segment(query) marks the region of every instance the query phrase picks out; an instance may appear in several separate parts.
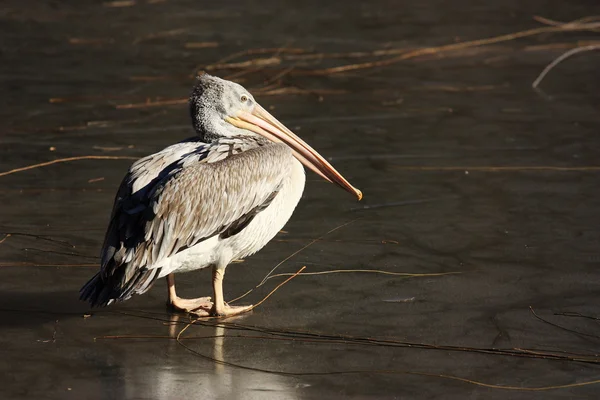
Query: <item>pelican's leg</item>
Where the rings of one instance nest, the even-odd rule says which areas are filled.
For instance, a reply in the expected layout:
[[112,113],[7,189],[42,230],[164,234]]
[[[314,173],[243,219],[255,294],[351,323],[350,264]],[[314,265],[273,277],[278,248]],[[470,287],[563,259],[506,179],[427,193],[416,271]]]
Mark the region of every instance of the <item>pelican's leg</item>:
[[211,312],[211,316],[230,316],[243,313],[249,311],[252,307],[252,305],[246,306],[230,306],[224,301],[223,290],[223,281],[225,270],[225,268],[219,268],[216,264],[213,268],[213,280],[214,302]]
[[169,300],[169,305],[178,310],[189,312],[200,315],[208,315],[213,306],[211,301],[211,297],[204,297],[192,299],[184,299],[177,296],[175,287],[174,274],[169,274],[167,277]]

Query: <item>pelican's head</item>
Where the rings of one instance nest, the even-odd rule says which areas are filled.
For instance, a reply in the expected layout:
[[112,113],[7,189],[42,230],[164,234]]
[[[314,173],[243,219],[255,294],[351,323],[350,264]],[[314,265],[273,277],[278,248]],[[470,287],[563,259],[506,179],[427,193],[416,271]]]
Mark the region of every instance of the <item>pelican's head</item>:
[[190,97],[190,110],[194,126],[198,134],[205,140],[210,141],[223,137],[258,136],[277,143],[284,143],[290,147],[294,155],[300,162],[325,179],[338,185],[362,200],[362,192],[355,188],[318,153],[311,147],[286,127],[256,102],[253,96],[241,85],[206,74],[199,77]]

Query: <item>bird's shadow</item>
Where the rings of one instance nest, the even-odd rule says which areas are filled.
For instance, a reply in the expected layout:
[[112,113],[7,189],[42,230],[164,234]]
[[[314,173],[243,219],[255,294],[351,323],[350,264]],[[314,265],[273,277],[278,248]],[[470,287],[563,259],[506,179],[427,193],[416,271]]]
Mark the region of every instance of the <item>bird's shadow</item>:
[[35,326],[52,319],[80,318],[85,314],[90,312],[89,304],[79,301],[77,292],[70,291],[50,292],[21,292],[0,290],[0,313],[3,317],[0,320],[0,327],[20,327]]

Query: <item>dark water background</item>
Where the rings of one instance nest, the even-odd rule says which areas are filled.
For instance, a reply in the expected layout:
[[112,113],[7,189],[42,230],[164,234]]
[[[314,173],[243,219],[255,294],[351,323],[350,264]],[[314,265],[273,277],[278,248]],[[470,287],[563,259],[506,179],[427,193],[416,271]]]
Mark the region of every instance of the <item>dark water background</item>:
[[[167,311],[165,282],[158,282],[150,293],[86,318],[89,308],[77,300],[77,290],[97,270],[98,254],[116,189],[131,159],[85,159],[0,175],[0,394],[7,399],[241,398],[245,399],[408,398],[504,399],[596,398],[600,373],[598,363],[474,353],[476,349],[527,349],[595,361],[600,348],[598,320],[565,313],[599,317],[600,155],[600,52],[580,53],[552,70],[536,92],[530,84],[547,64],[570,48],[600,41],[600,31],[547,33],[492,45],[407,59],[387,66],[336,73],[314,73],[324,68],[388,59],[365,52],[438,46],[546,26],[532,18],[537,15],[563,22],[600,13],[597,1],[483,1],[259,2],[133,1],[111,2],[7,1],[0,6],[0,129],[0,173],[46,161],[79,156],[140,157],[193,134],[185,102],[195,69],[205,69],[253,88],[258,100],[323,154],[366,195],[362,203],[310,173],[304,197],[284,232],[258,254],[229,268],[225,284],[226,297],[233,298],[254,287],[278,263],[316,238],[323,237],[278,267],[280,273],[362,269],[430,275],[412,277],[361,272],[296,277],[251,314],[228,322],[281,330],[305,331],[453,347],[438,349],[375,346],[353,342],[312,342],[255,338],[270,334],[210,326],[190,326],[183,335],[208,337],[183,342],[202,355],[253,368],[292,373],[283,375],[220,365],[191,352],[165,336],[176,335],[185,325],[168,325],[157,319],[188,321]],[[209,272],[202,271],[178,276],[179,289],[189,297],[209,294]],[[285,278],[274,278],[242,300],[255,303]],[[164,338],[100,339],[105,335],[158,335]],[[251,49],[274,49],[221,61],[228,55]],[[584,386],[534,391],[523,390],[578,383]],[[256,64],[213,68],[217,64],[252,61]],[[481,384],[514,387],[511,391]]]

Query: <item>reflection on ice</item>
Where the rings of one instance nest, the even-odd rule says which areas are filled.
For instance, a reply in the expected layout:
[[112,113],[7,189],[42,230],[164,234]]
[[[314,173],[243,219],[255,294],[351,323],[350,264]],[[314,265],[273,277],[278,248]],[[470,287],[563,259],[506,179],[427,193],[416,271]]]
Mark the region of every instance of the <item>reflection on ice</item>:
[[[222,399],[282,399],[280,398],[293,399],[298,398],[292,393],[300,387],[295,379],[276,375],[239,369],[204,359],[187,351],[173,340],[164,357],[165,363],[153,367],[129,368],[136,363],[127,362],[123,369],[125,398],[148,398],[169,400],[184,398]],[[219,326],[212,328],[202,328],[201,333],[193,333],[192,329],[188,329],[182,337],[185,342],[185,335],[195,335],[207,336],[206,339],[187,340],[186,344],[202,353],[206,342],[211,343],[212,353],[207,352],[207,356],[219,360],[227,361],[225,353],[227,342],[225,335],[225,328]],[[185,326],[188,319],[173,315],[171,324],[167,325],[167,332],[170,337],[175,338]]]

